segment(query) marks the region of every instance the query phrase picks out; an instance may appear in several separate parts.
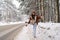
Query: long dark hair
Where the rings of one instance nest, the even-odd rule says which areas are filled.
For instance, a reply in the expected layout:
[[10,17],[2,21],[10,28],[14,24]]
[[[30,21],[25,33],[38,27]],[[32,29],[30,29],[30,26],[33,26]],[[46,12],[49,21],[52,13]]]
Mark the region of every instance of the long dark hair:
[[[31,17],[32,17],[32,19],[35,19],[36,13],[35,11],[34,12],[32,12]],[[33,13],[35,13],[33,14]]]

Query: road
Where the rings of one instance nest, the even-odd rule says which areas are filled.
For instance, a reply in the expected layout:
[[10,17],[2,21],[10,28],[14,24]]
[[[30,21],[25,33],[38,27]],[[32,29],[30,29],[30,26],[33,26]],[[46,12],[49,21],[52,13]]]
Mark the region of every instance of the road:
[[22,29],[26,24],[22,23],[24,24],[18,24],[8,25],[0,26],[0,40],[14,40],[14,38]]

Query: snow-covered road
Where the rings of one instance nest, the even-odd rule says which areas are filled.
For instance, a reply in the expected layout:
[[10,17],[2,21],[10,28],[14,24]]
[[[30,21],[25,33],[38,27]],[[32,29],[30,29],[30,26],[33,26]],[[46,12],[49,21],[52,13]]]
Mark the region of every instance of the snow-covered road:
[[21,23],[17,24],[19,23],[15,24],[11,24],[7,25],[9,24],[4,25],[0,25],[0,40],[14,40],[14,38],[22,29],[26,24],[25,23],[21,24],[23,23],[19,24]]

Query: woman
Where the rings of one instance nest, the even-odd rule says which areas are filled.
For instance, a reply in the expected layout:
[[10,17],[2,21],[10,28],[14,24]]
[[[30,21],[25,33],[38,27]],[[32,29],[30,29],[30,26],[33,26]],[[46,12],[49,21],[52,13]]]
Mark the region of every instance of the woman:
[[35,11],[33,11],[29,19],[29,22],[27,23],[33,24],[33,33],[35,39],[36,37],[36,28],[41,18],[38,14],[37,16]]

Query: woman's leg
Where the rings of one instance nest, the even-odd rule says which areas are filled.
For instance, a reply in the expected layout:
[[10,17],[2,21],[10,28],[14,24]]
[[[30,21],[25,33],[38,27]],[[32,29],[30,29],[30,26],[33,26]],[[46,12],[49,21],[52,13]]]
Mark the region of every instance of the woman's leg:
[[36,22],[33,26],[33,33],[35,39],[36,37],[36,29],[37,25]]

